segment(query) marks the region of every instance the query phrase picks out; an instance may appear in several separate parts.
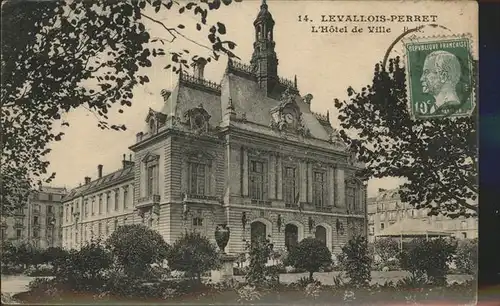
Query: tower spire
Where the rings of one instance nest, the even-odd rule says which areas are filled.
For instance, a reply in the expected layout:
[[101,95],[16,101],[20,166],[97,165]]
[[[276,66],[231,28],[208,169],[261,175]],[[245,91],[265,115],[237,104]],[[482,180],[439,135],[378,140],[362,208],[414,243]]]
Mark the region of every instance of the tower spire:
[[259,12],[254,22],[255,33],[254,50],[252,55],[251,64],[253,70],[256,75],[260,87],[266,91],[269,92],[278,78],[277,71],[278,60],[275,51],[275,43],[273,39],[273,29],[275,23],[271,14],[268,9],[268,6],[266,0],[262,0]]

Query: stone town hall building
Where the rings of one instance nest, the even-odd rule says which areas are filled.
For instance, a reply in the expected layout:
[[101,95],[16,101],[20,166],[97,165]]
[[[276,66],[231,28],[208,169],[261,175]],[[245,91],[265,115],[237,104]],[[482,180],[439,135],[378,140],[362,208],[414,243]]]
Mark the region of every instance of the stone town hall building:
[[229,61],[221,83],[217,84],[203,79],[204,62],[200,61],[194,67],[194,76],[182,71],[176,87],[171,91],[163,90],[164,104],[160,111],[150,110],[146,117],[147,131],[138,133],[136,141],[129,149],[135,154],[133,160],[123,160],[123,168],[104,176],[100,165],[97,180],[86,179],[86,184],[71,191],[64,201],[63,241],[66,248],[77,248],[94,236],[106,237],[118,226],[123,224],[142,223],[160,232],[168,243],[172,243],[186,231],[196,230],[204,233],[214,241],[214,229],[219,224],[227,224],[232,234],[225,252],[238,253],[244,251],[244,240],[266,235],[277,248],[287,247],[310,235],[320,239],[336,254],[351,235],[366,235],[366,186],[354,177],[354,173],[360,166],[352,159],[329,122],[329,117],[310,112],[311,95],[300,96],[296,83],[278,77],[278,62],[273,35],[274,20],[264,2],[254,23],[255,31],[254,49],[250,65]]

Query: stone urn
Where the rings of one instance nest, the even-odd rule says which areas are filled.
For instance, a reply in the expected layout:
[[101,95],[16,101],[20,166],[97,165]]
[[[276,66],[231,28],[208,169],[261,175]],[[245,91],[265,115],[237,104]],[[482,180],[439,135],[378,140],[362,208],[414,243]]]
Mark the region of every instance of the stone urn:
[[217,225],[215,231],[215,239],[218,246],[222,253],[225,254],[224,250],[228,243],[230,235],[230,231],[226,224],[220,224],[222,225]]

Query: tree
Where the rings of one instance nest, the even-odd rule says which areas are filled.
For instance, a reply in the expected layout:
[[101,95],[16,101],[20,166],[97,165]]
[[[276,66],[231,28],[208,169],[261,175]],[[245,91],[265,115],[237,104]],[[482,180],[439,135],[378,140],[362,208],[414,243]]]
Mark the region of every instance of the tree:
[[373,244],[374,252],[374,254],[379,256],[380,257],[382,262],[385,263],[390,259],[396,257],[399,251],[399,245],[397,241],[391,238],[382,238],[380,239],[376,239]]
[[45,250],[43,255],[44,257],[44,262],[50,263],[54,268],[55,271],[57,271],[60,264],[62,264],[66,259],[69,254],[69,252],[65,250],[60,247],[50,247]]
[[141,224],[134,224],[121,226],[111,234],[105,243],[110,250],[116,262],[128,277],[137,278],[145,275],[149,270],[151,264],[156,263],[160,263],[166,259],[169,246],[158,232],[151,229]]
[[218,268],[220,263],[216,246],[208,240],[208,238],[196,232],[184,233],[183,236],[174,243],[168,254],[167,258],[170,269],[186,272],[193,277],[195,276],[200,283],[202,273]]
[[349,283],[354,286],[359,287],[368,286],[371,280],[371,259],[369,255],[368,244],[366,238],[362,236],[356,236],[349,240],[342,248],[342,252],[339,256],[339,260],[349,279]]
[[298,245],[290,250],[287,261],[293,266],[297,269],[304,269],[309,272],[309,278],[310,282],[313,282],[313,273],[318,272],[321,267],[326,267],[332,263],[332,257],[331,253],[323,242],[317,239],[313,238],[305,238],[298,243]]
[[[168,53],[163,49],[165,44],[172,44],[179,36],[207,49],[207,58],[216,60],[223,54],[234,58],[235,43],[221,38],[226,32],[226,26],[219,21],[212,25],[207,24],[208,11],[220,9],[222,3],[228,6],[233,0],[205,0],[197,2],[166,0],[93,1],[80,0],[44,1],[40,2],[11,0],[2,2],[2,6],[1,97],[2,152],[1,165],[3,214],[9,213],[20,203],[26,203],[28,191],[37,182],[50,182],[56,174],[47,174],[48,162],[46,158],[50,151],[49,143],[63,139],[63,126],[70,125],[61,119],[65,113],[79,107],[85,108],[96,117],[98,126],[103,129],[126,130],[123,124],[107,122],[110,110],[123,112],[123,108],[132,105],[134,87],[150,82],[148,76],[141,72],[142,68],[151,67],[153,57],[168,55],[171,62],[165,68],[179,73],[180,69],[189,67],[189,62],[198,58],[187,50],[178,51],[171,47]],[[169,26],[162,20],[168,20],[170,14],[191,14],[197,30],[208,29],[207,44],[196,42],[183,34],[184,24]],[[150,36],[147,23],[161,25],[166,38]],[[154,16],[161,15],[161,21]]]
[[457,244],[453,241],[449,241],[441,238],[428,240],[421,238],[417,238],[405,244],[402,251],[399,255],[400,264],[402,269],[410,272],[415,279],[422,280],[426,277],[431,283],[438,285],[444,285],[446,282],[446,275],[448,271],[448,264],[452,259],[456,251]]
[[103,288],[106,280],[105,277],[106,273],[109,272],[113,262],[111,253],[105,247],[100,240],[92,240],[87,243],[79,250],[71,250],[56,272],[56,279],[58,283],[64,284],[75,290],[86,290],[90,289]]
[[478,238],[472,239],[463,240],[458,242],[456,256],[455,260],[457,268],[460,272],[474,275],[477,274],[478,260]]
[[[335,105],[339,110],[339,117],[341,128],[340,135],[360,161],[366,163],[366,170],[359,174],[365,177],[399,177],[408,180],[399,191],[402,200],[411,204],[417,208],[430,208],[430,215],[442,214],[452,217],[477,215],[478,208],[476,202],[478,193],[477,178],[477,167],[476,112],[470,117],[436,119],[438,120],[412,120],[407,106],[406,79],[404,68],[400,66],[400,58],[389,59],[388,71],[378,63],[375,67],[373,83],[356,92],[351,86],[347,90],[349,101],[335,100]],[[345,130],[350,130],[349,136]]]
[[248,250],[249,260],[248,270],[245,275],[245,280],[250,286],[261,287],[279,282],[279,276],[278,271],[274,268],[265,266],[273,253],[273,246],[268,239],[261,237],[251,240],[251,242],[246,241],[246,250]]

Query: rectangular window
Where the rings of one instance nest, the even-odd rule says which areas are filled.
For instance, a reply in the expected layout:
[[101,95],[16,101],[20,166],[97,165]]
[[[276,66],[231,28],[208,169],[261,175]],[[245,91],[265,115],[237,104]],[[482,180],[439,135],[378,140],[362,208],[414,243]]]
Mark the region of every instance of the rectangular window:
[[98,236],[100,237],[102,233],[102,224],[100,221],[98,224]]
[[381,230],[384,230],[385,226],[384,223],[381,223],[380,226]]
[[119,189],[116,189],[114,193],[114,210],[117,211],[119,206],[118,203],[119,205]]
[[91,210],[91,215],[94,216],[95,214],[95,197],[96,196],[92,197]]
[[299,200],[295,198],[298,196],[297,190],[298,191],[297,185],[296,168],[294,167],[285,167],[283,183],[285,205],[288,207],[295,205],[297,200]]
[[88,199],[85,199],[84,208],[84,213],[85,217],[88,217]]
[[18,238],[18,239],[22,238],[22,232],[19,228],[17,231],[16,229],[16,238]]
[[206,177],[205,164],[191,163],[190,166],[190,193],[192,194],[201,195],[205,195],[206,191],[205,190]]
[[15,221],[15,225],[18,226],[22,226],[24,225],[23,218],[16,218]]
[[267,196],[266,190],[267,186],[265,178],[266,178],[265,163],[258,161],[250,161],[249,178],[250,195],[251,199],[260,200],[265,200]]
[[196,218],[193,218],[193,226],[202,226],[203,224],[203,219],[198,217],[194,217]]
[[157,194],[158,194],[158,166],[159,165],[155,164],[153,165],[149,165],[147,168],[147,180],[146,184],[147,188],[147,196],[151,196]]
[[110,192],[107,192],[106,197],[106,212],[109,213],[110,211],[111,201],[111,197]]
[[326,176],[324,172],[314,172],[313,181],[313,203],[315,206],[320,208],[326,206],[326,183],[325,176]]
[[100,195],[99,198],[98,209],[98,213],[99,215],[102,214],[103,209],[102,205],[103,205],[102,201],[103,203],[103,195]]
[[115,231],[118,227],[118,221],[116,218],[114,221],[114,229]]
[[34,216],[33,219],[33,223],[35,226],[39,225],[39,221],[38,216]]
[[123,195],[123,208],[126,209],[127,209],[128,205],[128,189],[127,191],[128,186],[124,188]]
[[53,206],[52,205],[48,205],[47,208],[47,212],[48,214],[52,214],[53,212]]
[[38,238],[39,236],[39,230],[38,229],[34,229],[33,232],[33,236],[34,238]]

